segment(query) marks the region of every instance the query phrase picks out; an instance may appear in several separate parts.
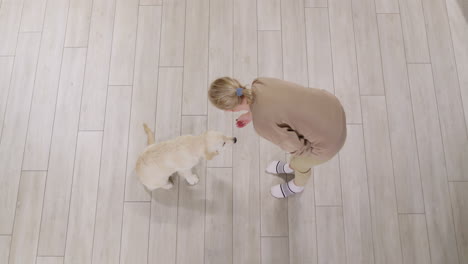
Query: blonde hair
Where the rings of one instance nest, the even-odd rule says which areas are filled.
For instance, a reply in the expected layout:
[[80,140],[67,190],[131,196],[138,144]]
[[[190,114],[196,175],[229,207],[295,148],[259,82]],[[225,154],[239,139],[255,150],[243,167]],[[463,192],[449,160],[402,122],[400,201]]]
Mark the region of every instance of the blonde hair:
[[[235,79],[228,77],[223,77],[217,79],[211,83],[210,88],[208,94],[209,99],[213,105],[219,109],[224,110],[231,110],[242,103],[243,98],[246,98],[248,104],[253,104],[255,97],[253,92],[251,89],[247,89],[245,85],[241,85],[239,81]],[[237,88],[242,88],[242,96],[237,96]]]

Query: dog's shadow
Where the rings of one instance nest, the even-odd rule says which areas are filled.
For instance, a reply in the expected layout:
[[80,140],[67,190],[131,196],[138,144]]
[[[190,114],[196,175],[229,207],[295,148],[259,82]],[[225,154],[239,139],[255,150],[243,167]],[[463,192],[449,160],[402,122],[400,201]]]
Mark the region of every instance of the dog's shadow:
[[[192,186],[188,184],[184,178],[175,173],[171,177],[174,184],[173,188],[168,190],[162,189],[158,189],[151,192],[147,190],[151,195],[151,221],[161,224],[172,223],[177,219],[186,218],[199,218],[204,220],[206,216],[223,214],[226,208],[217,203],[217,195],[221,195],[219,190],[225,190],[232,187],[221,181],[217,181],[215,186],[216,190],[211,189],[207,191],[206,176],[206,172],[201,173],[197,171],[200,180],[197,184]],[[179,225],[184,225],[188,221],[179,221]],[[232,199],[228,202],[232,204]]]

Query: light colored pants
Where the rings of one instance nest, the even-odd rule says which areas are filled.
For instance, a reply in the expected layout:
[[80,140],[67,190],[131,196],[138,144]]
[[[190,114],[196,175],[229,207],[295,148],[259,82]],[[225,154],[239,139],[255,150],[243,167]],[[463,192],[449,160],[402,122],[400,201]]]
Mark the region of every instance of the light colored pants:
[[318,160],[314,157],[309,155],[310,156],[292,156],[290,161],[289,164],[290,168],[294,170],[295,171],[295,175],[294,182],[297,186],[305,186],[307,182],[311,175],[311,171],[313,167],[322,164],[326,162],[328,160]]

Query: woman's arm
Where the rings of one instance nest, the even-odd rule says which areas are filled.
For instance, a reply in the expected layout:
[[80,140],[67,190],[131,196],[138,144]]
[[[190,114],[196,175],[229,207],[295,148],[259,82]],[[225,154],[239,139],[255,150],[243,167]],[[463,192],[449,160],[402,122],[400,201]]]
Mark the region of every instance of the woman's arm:
[[252,116],[251,112],[248,112],[243,114],[237,119],[236,120],[236,125],[238,128],[242,128],[244,127],[252,121]]

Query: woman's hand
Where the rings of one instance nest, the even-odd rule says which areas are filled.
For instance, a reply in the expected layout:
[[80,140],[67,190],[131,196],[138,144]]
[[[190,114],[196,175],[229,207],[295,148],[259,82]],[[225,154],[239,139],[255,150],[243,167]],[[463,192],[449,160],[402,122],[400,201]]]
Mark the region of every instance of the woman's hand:
[[252,116],[251,112],[246,112],[248,113],[243,114],[237,119],[236,120],[236,125],[238,128],[242,128],[244,127],[252,121]]

